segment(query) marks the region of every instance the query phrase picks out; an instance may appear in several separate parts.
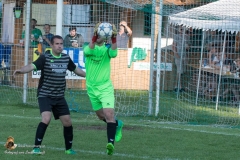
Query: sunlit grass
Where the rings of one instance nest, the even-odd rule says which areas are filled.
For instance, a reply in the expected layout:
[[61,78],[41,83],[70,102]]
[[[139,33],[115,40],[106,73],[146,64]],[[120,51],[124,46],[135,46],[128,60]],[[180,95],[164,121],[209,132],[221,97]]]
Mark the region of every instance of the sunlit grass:
[[[152,94],[152,102],[151,115],[149,115],[149,95],[148,91],[134,90],[115,90],[115,96],[116,102],[115,111],[118,116],[127,117],[137,117],[141,119],[153,121],[176,122],[189,124],[207,124],[211,125],[215,124],[219,124],[231,126],[239,126],[239,110],[237,107],[231,106],[224,104],[219,103],[217,110],[216,109],[216,102],[199,102],[197,106],[193,103],[196,97],[185,94],[181,94],[178,100],[176,94],[173,92],[164,91],[166,92],[160,92],[159,103],[159,113],[155,117],[156,101],[156,94],[155,90]],[[86,90],[67,89],[65,95],[71,110],[80,113],[88,114],[92,113],[92,109],[90,101],[87,94]],[[16,88],[5,86],[0,86],[0,99],[2,104],[22,104],[22,98],[23,88]],[[36,89],[28,89],[27,99],[27,103],[37,109]]]

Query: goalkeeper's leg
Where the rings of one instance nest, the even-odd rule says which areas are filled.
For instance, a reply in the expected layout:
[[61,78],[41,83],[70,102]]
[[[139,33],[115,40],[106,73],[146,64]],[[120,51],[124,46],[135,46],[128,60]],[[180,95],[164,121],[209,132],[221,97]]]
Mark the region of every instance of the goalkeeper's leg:
[[116,122],[114,118],[114,110],[111,108],[103,108],[105,109],[101,109],[97,111],[96,112],[96,113],[99,118],[100,119],[106,121],[107,125],[107,136],[108,142],[106,147],[107,149],[107,153],[108,155],[112,155],[114,150],[114,143],[116,131]]
[[[115,117],[116,125],[117,129],[116,127],[115,141],[118,142],[122,139],[122,129],[124,124],[123,121],[119,120]],[[104,116],[103,111],[101,111],[99,115],[101,116],[98,116],[98,118],[106,123],[107,123],[107,122]]]

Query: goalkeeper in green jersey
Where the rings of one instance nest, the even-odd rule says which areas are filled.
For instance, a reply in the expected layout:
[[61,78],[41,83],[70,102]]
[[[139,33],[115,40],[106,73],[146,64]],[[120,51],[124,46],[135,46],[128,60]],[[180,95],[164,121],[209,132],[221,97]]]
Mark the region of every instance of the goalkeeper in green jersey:
[[115,26],[113,24],[113,34],[111,39],[112,41],[112,46],[105,44],[105,39],[97,35],[98,26],[102,23],[98,23],[95,27],[94,34],[92,38],[92,42],[88,43],[90,44],[84,48],[84,55],[86,59],[85,65],[86,69],[86,82],[87,92],[91,102],[93,110],[95,111],[99,119],[107,123],[107,136],[108,142],[106,147],[108,155],[112,155],[114,150],[114,141],[118,142],[122,137],[122,133],[123,121],[114,119],[114,106],[115,102],[114,95],[114,89],[110,77],[110,70],[111,72],[110,62],[111,58],[115,58],[117,55],[117,48],[116,39],[117,31]]

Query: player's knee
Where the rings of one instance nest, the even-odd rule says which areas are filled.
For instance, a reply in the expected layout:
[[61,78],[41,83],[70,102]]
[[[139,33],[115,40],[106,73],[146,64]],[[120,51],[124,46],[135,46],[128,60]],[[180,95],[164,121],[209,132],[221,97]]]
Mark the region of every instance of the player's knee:
[[103,109],[101,109],[95,112],[99,119],[100,120],[104,120],[105,118],[104,114]]
[[99,119],[100,120],[104,120],[105,119],[104,114],[97,114],[97,115]]
[[49,125],[51,118],[52,117],[42,117],[42,122],[45,124]]
[[63,126],[66,127],[72,126],[72,124],[71,120],[67,121],[62,121]]
[[63,123],[64,128],[65,127],[69,127],[72,126],[72,123],[70,122],[67,122]]
[[113,111],[110,110],[105,112],[104,111],[106,121],[109,122],[114,122],[115,121],[114,116],[114,111],[112,110]]
[[41,113],[42,118],[42,122],[48,125],[50,123],[51,117],[51,112],[47,111],[45,111]]
[[64,127],[68,127],[72,125],[71,119],[70,116],[66,115],[68,116],[61,116],[60,118],[62,123]]

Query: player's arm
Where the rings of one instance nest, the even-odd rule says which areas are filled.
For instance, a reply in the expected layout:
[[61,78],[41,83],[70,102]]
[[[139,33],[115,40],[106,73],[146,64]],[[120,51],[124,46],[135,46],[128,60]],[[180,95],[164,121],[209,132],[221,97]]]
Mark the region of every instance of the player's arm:
[[112,24],[113,28],[113,33],[111,38],[112,42],[111,48],[109,50],[109,57],[111,58],[115,58],[116,57],[118,52],[117,47],[117,39],[116,41],[117,34],[117,30],[114,24]]
[[81,69],[78,67],[76,67],[76,68],[73,72],[77,75],[82,77],[86,77],[86,73]]
[[84,56],[86,56],[86,57],[94,54],[94,49],[91,49],[90,47],[90,43],[88,46],[84,47]]
[[36,67],[32,64],[29,64],[25,66],[20,69],[15,70],[13,74],[14,77],[19,74],[23,74],[28,73],[34,70],[35,68]]
[[117,30],[114,24],[112,24],[113,28],[112,37],[111,36],[112,43],[111,48],[112,50],[116,50],[117,48],[117,39],[116,41],[117,34]]
[[[112,48],[112,50],[116,50],[117,48],[117,44],[115,40],[112,40],[111,50]],[[115,38],[116,40],[116,37]]]
[[109,53],[109,57],[111,58],[115,58],[117,56],[118,52],[118,50],[116,49],[112,50],[114,49],[110,48]]
[[89,48],[92,49],[94,49],[96,41],[97,41],[98,37],[97,32],[98,28],[101,23],[100,21],[99,23],[95,25],[94,31],[93,35],[92,40],[89,44]]
[[42,54],[36,61],[32,62],[32,64],[27,65],[23,67],[20,69],[14,71],[13,75],[14,77],[18,74],[23,74],[28,73],[34,70],[40,70],[44,68],[45,58],[44,54],[43,56]]
[[130,27],[128,27],[126,22],[122,22],[124,23],[119,24],[123,26],[126,33],[129,37],[132,35],[132,29],[131,31]]
[[90,47],[88,48],[93,50],[95,46],[96,40],[97,42],[98,36],[97,34],[94,30],[94,36],[93,34],[92,40],[89,44],[88,46]]
[[76,75],[83,77],[87,76],[86,75],[86,73],[81,69],[75,65],[73,61],[72,61],[70,57],[69,58],[68,69],[69,71],[73,71]]
[[127,31],[127,35],[130,37],[132,34],[132,30],[126,25],[125,27]]

